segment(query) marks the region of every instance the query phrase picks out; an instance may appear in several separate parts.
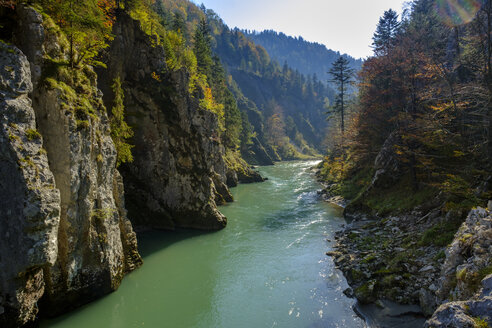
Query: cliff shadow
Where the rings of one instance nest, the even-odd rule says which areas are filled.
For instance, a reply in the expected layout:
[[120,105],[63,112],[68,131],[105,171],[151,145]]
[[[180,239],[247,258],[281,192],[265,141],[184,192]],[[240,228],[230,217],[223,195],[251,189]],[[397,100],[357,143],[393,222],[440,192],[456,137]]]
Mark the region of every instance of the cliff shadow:
[[140,232],[137,232],[138,248],[140,254],[144,260],[148,256],[160,251],[174,244],[185,240],[199,237],[210,234],[217,233],[217,231],[207,231],[183,229],[178,229],[173,231],[165,230],[158,230],[154,229]]

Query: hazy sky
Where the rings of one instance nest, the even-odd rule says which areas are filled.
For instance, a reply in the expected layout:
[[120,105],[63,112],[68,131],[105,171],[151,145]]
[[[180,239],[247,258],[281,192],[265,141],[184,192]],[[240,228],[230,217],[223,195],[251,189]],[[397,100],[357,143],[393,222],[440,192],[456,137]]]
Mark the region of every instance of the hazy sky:
[[372,54],[370,46],[372,42],[372,37],[380,16],[387,10],[391,8],[401,13],[404,0],[194,0],[195,3],[203,4],[217,12],[229,27],[238,27],[244,29],[257,30],[272,29],[293,36],[300,36],[309,41],[313,41],[325,44],[328,48],[349,54],[355,57],[366,57]]

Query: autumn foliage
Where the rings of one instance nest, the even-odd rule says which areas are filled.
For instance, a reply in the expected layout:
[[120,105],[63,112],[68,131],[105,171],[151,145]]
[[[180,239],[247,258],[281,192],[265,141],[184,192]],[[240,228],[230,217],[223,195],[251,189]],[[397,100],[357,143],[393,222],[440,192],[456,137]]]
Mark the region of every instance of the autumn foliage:
[[[359,172],[372,167],[375,159],[388,136],[397,133],[399,142],[391,145],[398,161],[402,176],[408,177],[414,193],[426,188],[444,192],[449,208],[460,204],[467,208],[491,198],[490,187],[479,187],[490,178],[492,154],[492,128],[491,21],[492,6],[490,0],[483,0],[479,11],[471,22],[460,25],[450,26],[436,11],[432,0],[417,0],[412,3],[411,11],[396,25],[393,16],[391,22],[395,27],[395,33],[386,33],[391,40],[376,40],[375,56],[367,59],[359,76],[359,99],[351,121],[348,148],[342,150],[332,147],[329,152],[345,160],[352,169],[344,173],[341,179],[349,179]],[[336,163],[336,156],[332,155],[328,160]],[[383,51],[380,44],[386,45]]]

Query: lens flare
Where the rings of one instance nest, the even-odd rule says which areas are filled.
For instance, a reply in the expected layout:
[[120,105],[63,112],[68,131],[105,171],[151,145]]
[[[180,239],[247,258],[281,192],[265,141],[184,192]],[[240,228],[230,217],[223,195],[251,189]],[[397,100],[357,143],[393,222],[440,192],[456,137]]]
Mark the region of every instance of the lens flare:
[[481,1],[475,0],[435,0],[435,8],[438,15],[443,22],[448,25],[452,27],[462,25],[471,22],[481,7]]

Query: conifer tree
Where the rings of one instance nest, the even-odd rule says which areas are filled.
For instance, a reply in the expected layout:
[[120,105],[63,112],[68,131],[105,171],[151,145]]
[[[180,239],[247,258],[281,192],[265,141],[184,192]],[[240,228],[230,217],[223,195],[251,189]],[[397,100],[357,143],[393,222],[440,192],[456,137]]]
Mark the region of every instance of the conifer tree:
[[374,33],[372,46],[376,55],[384,55],[388,54],[388,51],[393,47],[400,24],[398,21],[398,14],[390,8],[389,10],[384,12],[383,16],[379,20],[379,22],[375,33]]
[[328,73],[332,76],[329,82],[335,83],[337,86],[338,92],[336,100],[334,105],[330,109],[326,114],[339,113],[340,115],[340,125],[342,136],[345,130],[345,116],[347,91],[348,87],[352,82],[352,78],[354,73],[353,69],[349,67],[349,62],[344,56],[340,56],[338,60],[333,63],[331,68]]
[[173,19],[172,28],[173,30],[179,33],[182,33],[183,36],[186,37],[186,23],[184,18],[182,14],[178,12],[175,12],[174,15]]
[[197,61],[198,72],[207,76],[211,76],[211,70],[213,63],[212,56],[211,43],[211,39],[209,27],[207,22],[203,17],[199,23],[196,29],[194,39],[194,51]]

